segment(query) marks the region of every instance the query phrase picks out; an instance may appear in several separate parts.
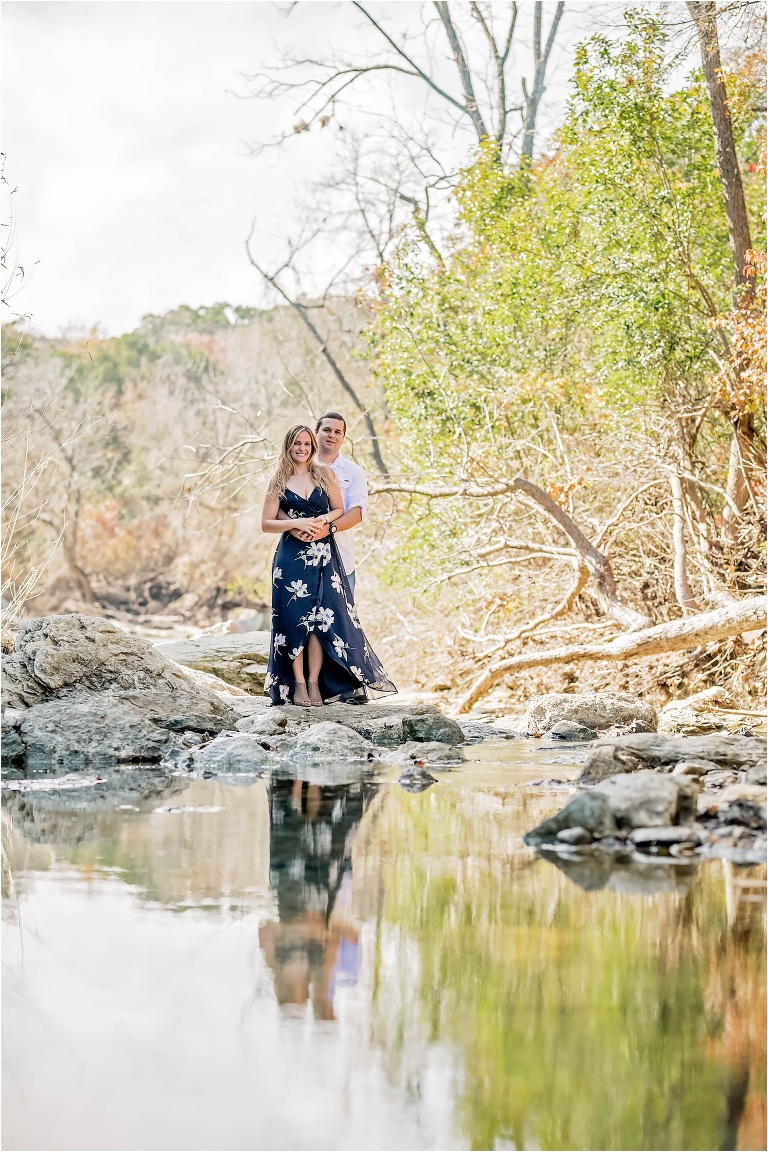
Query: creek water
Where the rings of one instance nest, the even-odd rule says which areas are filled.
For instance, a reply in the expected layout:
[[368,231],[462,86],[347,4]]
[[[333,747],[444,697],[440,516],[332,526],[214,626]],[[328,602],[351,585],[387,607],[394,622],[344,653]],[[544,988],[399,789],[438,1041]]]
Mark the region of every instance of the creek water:
[[652,859],[621,865],[535,854],[522,844],[522,833],[563,804],[566,791],[532,781],[576,776],[578,753],[523,740],[467,747],[468,761],[419,794],[399,787],[395,771],[362,773],[359,766],[312,767],[269,780],[158,780],[145,770],[112,774],[110,787],[11,792],[4,797],[3,1038],[3,1148],[7,1149],[700,1149],[765,1148],[765,904],[743,880],[764,878],[766,870]]

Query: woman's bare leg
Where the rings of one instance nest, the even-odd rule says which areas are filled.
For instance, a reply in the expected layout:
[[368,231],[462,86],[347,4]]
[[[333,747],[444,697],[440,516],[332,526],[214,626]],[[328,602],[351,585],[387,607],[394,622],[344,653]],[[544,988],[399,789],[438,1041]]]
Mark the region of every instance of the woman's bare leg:
[[292,662],[295,684],[293,701],[295,705],[300,706],[308,707],[310,703],[304,676],[304,651],[302,649]]
[[314,706],[322,706],[323,702],[318,683],[323,661],[323,652],[322,647],[317,637],[314,633],[309,636],[307,649],[308,653],[308,690],[310,703]]

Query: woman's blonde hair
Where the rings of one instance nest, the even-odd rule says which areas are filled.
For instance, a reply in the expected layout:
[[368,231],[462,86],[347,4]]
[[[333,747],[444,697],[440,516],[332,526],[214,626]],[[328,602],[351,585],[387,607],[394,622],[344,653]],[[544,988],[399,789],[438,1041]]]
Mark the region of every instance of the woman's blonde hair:
[[318,444],[315,434],[310,427],[303,425],[295,425],[286,432],[283,442],[276,470],[270,480],[267,495],[281,498],[285,495],[287,480],[294,474],[295,468],[290,453],[297,437],[301,432],[305,432],[309,435],[311,443],[311,452],[308,464],[309,472],[314,484],[327,493],[329,491],[330,479],[327,469],[318,463],[315,458],[318,450]]

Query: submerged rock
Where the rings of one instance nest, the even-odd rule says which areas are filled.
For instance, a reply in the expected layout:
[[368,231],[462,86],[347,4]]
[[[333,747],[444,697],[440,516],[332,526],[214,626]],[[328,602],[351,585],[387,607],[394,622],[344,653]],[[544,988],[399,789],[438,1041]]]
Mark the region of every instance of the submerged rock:
[[421,792],[427,789],[437,782],[435,777],[430,774],[425,768],[415,766],[405,770],[400,776],[398,782],[404,790],[416,793]]
[[574,827],[563,829],[556,834],[556,839],[566,844],[579,846],[593,843],[593,836],[588,830],[580,826]]
[[635,731],[654,732],[657,726],[657,718],[655,710],[651,705],[627,693],[596,692],[592,693],[552,693],[534,697],[529,703],[520,728],[526,735],[539,735],[549,731],[558,722],[567,721],[581,725],[592,730],[608,728],[614,725],[635,726]]
[[394,750],[383,753],[380,759],[385,763],[404,763],[411,762],[445,766],[457,765],[463,762],[464,756],[461,748],[455,748],[437,741],[429,742],[419,742],[411,741]]

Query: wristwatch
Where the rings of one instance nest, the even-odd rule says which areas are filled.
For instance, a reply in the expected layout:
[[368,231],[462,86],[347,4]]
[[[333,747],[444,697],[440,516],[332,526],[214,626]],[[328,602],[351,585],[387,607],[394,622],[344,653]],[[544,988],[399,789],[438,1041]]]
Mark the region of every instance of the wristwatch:
[[335,534],[337,531],[337,527],[335,523],[331,523],[329,526],[329,530],[330,534]]

